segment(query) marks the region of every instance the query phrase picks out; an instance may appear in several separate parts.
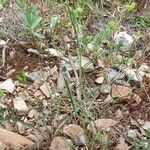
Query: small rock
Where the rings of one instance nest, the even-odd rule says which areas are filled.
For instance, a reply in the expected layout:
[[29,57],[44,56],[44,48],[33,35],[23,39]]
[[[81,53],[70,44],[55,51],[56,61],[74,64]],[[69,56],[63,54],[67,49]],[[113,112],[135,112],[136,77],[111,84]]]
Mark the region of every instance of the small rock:
[[65,43],[70,43],[71,41],[69,37],[67,36],[63,36],[63,39]]
[[146,130],[150,129],[150,121],[146,121],[144,125],[143,126],[144,129]]
[[85,145],[86,141],[84,134],[84,130],[79,126],[75,124],[72,124],[64,126],[63,131],[63,133],[70,137],[71,138],[75,140],[77,145]]
[[17,121],[17,124],[18,130],[20,134],[24,134],[25,133],[25,129],[26,129],[24,125],[20,122]]
[[87,47],[89,51],[93,51],[95,48],[93,44],[92,43],[88,43],[87,46]]
[[22,115],[27,113],[28,112],[28,108],[26,103],[24,99],[21,97],[15,97],[17,98],[13,99],[14,110],[15,108],[16,110],[18,114],[18,115]]
[[11,146],[18,146],[16,147],[20,146],[19,147],[23,146],[30,145],[30,146],[34,144],[34,142],[33,142],[27,138],[16,133],[6,130],[2,128],[0,128],[0,141],[6,145]]
[[107,94],[110,93],[111,89],[111,86],[107,84],[103,85],[101,85],[100,88],[100,92],[103,93]]
[[132,118],[130,118],[130,121],[131,125],[138,127],[139,127],[139,124],[136,122],[138,121],[136,121]]
[[50,97],[52,92],[51,93],[51,89],[49,85],[47,84],[49,83],[44,83],[41,87],[40,85],[40,89],[47,98],[49,98]]
[[15,69],[11,69],[6,73],[6,77],[10,77],[16,70]]
[[74,139],[75,138],[77,138],[75,137],[81,134],[84,134],[84,130],[79,126],[75,124],[72,124],[64,126],[63,131],[63,133],[70,137]]
[[114,126],[117,122],[115,120],[111,119],[98,119],[93,122],[91,122],[91,123],[88,127],[88,129],[91,129],[91,127],[95,134],[96,132],[96,130],[100,130],[109,131],[110,129],[110,127]]
[[28,49],[27,50],[28,53],[32,53],[38,55],[40,55],[39,51],[35,49],[30,48]]
[[47,51],[50,55],[58,57],[63,57],[63,54],[59,51],[53,48],[49,48],[45,50],[46,53]]
[[141,127],[139,128],[140,130],[140,132],[145,138],[146,136],[147,135],[145,130]]
[[37,118],[39,115],[39,114],[36,109],[31,109],[28,114],[28,117],[31,119],[35,117]]
[[71,150],[71,147],[70,147],[68,142],[67,141],[65,137],[59,136],[58,137],[54,137],[54,139],[52,141],[49,149],[52,150]]
[[102,60],[98,59],[97,62],[98,66],[102,68],[105,68],[104,64]]
[[124,142],[123,142],[119,144],[115,147],[115,150],[130,150],[131,146],[127,146],[129,145]]
[[121,47],[123,51],[127,51],[130,50],[131,47],[133,43],[133,39],[131,35],[130,35],[125,32],[118,32],[120,33],[116,33],[114,36],[114,40],[116,45],[122,44],[122,47]]
[[74,139],[77,146],[78,145],[79,146],[86,145],[86,139],[84,134],[80,134],[82,135],[79,135]]
[[112,68],[109,68],[107,71],[107,76],[108,82],[109,82],[114,79],[116,80],[121,79],[125,77],[125,74],[122,73]]
[[64,88],[66,84],[65,80],[68,81],[69,81],[71,77],[70,76],[69,70],[66,69],[69,69],[64,66],[60,71],[59,74],[57,81],[57,89],[60,91],[62,91]]
[[37,98],[42,95],[42,92],[40,90],[36,90],[38,91],[34,92],[34,96]]
[[40,82],[47,79],[49,77],[51,69],[48,67],[46,67],[44,68],[34,72],[29,73],[25,73],[25,74],[29,80],[37,82]]
[[119,119],[123,118],[123,113],[119,108],[116,112],[116,118]]
[[5,40],[0,39],[0,47],[2,47],[6,45],[8,43],[4,41]]
[[133,130],[129,130],[127,133],[127,137],[133,139],[137,137],[136,132]]
[[142,119],[137,119],[137,121],[140,125],[144,125],[145,121]]
[[[93,64],[91,60],[92,59],[90,59],[86,57],[82,56],[81,59],[81,67],[86,71],[95,69],[94,68]],[[79,69],[80,67],[78,58],[76,56],[76,60],[74,64],[76,67],[76,69]]]
[[124,68],[126,69],[122,69],[125,74],[129,77],[129,79],[136,81],[142,81],[143,80],[143,76],[144,76],[143,72],[139,72],[138,70],[130,68]]
[[114,84],[112,86],[111,96],[114,98],[116,97],[120,98],[129,97],[131,95],[132,91],[132,89],[130,87],[122,86]]
[[104,101],[104,102],[109,103],[113,102],[113,98],[108,94],[108,95]]
[[97,82],[95,83],[102,84],[104,80],[104,77],[102,76],[100,77],[99,77],[94,81]]
[[13,79],[8,79],[4,81],[5,82],[0,83],[0,89],[4,90],[9,93],[13,93],[14,89],[15,91],[15,86],[12,80]]

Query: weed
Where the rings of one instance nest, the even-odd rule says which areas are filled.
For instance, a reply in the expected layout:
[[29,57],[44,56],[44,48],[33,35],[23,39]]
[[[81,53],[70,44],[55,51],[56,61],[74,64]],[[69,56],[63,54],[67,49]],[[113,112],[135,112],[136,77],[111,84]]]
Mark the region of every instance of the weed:
[[134,11],[136,7],[136,3],[134,2],[130,2],[132,3],[127,3],[125,6],[125,10],[129,12]]
[[143,16],[135,15],[134,15],[131,20],[131,24],[132,23],[134,27],[141,28],[145,28],[149,26],[150,26],[150,18],[147,18]]
[[144,149],[149,150],[150,148],[150,127],[148,130],[147,128],[146,135],[146,139],[141,139],[135,138],[134,141],[134,150],[138,150],[141,149],[146,150]]
[[20,71],[18,75],[16,76],[17,80],[23,83],[25,83],[27,81],[26,76],[24,72],[25,71]]
[[4,93],[0,88],[0,99],[2,99],[4,95]]
[[7,2],[7,0],[0,0],[0,9],[4,8],[3,7]]
[[34,4],[30,4],[28,7],[23,0],[17,0],[17,3],[20,8],[23,12],[20,19],[21,19],[22,24],[21,24],[23,28],[28,32],[24,33],[21,33],[21,35],[24,34],[34,37],[42,39],[40,38],[44,38],[44,36],[42,34],[42,27],[41,29],[40,24],[42,20],[42,18],[39,11],[38,10],[36,5]]

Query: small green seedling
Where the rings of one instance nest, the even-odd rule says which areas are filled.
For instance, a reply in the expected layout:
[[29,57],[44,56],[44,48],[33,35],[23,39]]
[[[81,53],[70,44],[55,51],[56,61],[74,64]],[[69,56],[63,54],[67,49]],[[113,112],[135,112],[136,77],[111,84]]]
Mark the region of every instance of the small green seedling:
[[132,2],[125,5],[125,10],[129,12],[134,11],[136,7],[136,3],[134,2]]
[[4,93],[0,88],[0,98],[1,100],[4,96]]
[[26,76],[24,72],[25,71],[20,71],[18,75],[16,77],[19,82],[25,83],[27,81]]
[[39,26],[42,20],[42,16],[41,18],[40,13],[38,10],[36,5],[32,4],[31,4],[28,6],[26,6],[23,0],[17,0],[17,3],[19,7],[23,10],[23,13],[21,17],[22,26],[27,30],[27,34],[31,36],[40,38],[44,38],[44,37],[41,33],[42,28]]

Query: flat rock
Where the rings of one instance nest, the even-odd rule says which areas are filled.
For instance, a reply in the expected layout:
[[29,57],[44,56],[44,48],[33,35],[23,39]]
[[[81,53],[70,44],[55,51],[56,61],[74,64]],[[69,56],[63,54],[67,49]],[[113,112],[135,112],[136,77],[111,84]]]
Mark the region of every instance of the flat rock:
[[10,146],[17,146],[21,147],[22,146],[32,145],[35,143],[33,142],[27,138],[18,134],[7,130],[2,128],[0,128],[0,141],[4,144]]
[[4,81],[5,82],[0,83],[0,89],[4,90],[9,93],[13,93],[13,92],[15,89],[15,85],[12,80],[13,79],[8,79]]
[[109,131],[112,126],[113,128],[114,124],[115,126],[117,122],[115,120],[111,119],[106,119],[102,118],[104,119],[98,119],[93,122],[91,122],[91,123],[88,127],[88,129],[92,130],[91,129],[95,132],[93,133],[96,133],[96,130],[100,130]]
[[48,83],[44,83],[41,87],[40,85],[40,89],[47,98],[49,98],[51,95],[51,89]]
[[57,136],[56,138],[55,136],[51,143],[49,150],[71,150],[71,147],[70,147],[68,142],[67,142],[66,138],[61,136]]
[[40,69],[40,70],[29,73],[26,73],[26,77],[31,80],[31,81],[40,82],[47,79],[49,77],[50,73],[50,68],[48,67],[44,67],[46,68]]
[[131,146],[127,146],[129,145],[124,142],[123,142],[119,144],[115,147],[115,149],[113,150],[130,150]]
[[129,97],[131,95],[132,91],[133,90],[129,87],[119,85],[113,84],[112,87],[111,96],[114,98],[118,97],[119,98]]
[[28,111],[28,107],[25,101],[22,97],[15,97],[17,98],[13,99],[14,110],[15,108],[16,110],[18,114],[18,115],[22,115],[27,113]]
[[124,74],[120,72],[115,69],[111,68],[110,67],[107,71],[107,80],[110,81],[115,79],[116,80],[121,79],[125,77],[125,74]]
[[84,130],[79,126],[75,124],[72,124],[64,126],[63,131],[63,133],[72,138],[74,138],[79,135],[84,133]]
[[104,79],[104,78],[105,77],[102,76],[98,77],[95,81],[96,83],[101,84],[103,83]]
[[39,112],[35,109],[31,109],[28,114],[28,117],[31,119],[35,117],[36,118],[38,118],[39,114]]
[[70,138],[74,139],[77,145],[85,145],[86,141],[84,134],[84,130],[79,126],[75,124],[72,124],[64,126],[63,131],[63,133],[70,137]]
[[53,48],[52,48],[45,49],[45,52],[48,52],[50,55],[58,57],[63,57],[63,55],[60,51]]
[[17,127],[20,134],[24,134],[26,129],[25,127],[26,126],[21,123],[21,122],[17,122]]

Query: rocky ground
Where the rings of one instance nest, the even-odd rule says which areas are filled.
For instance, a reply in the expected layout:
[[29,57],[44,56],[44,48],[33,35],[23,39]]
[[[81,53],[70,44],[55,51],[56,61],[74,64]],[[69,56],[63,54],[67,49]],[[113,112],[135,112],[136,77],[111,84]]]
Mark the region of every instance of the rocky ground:
[[[45,8],[43,15],[44,20],[43,27],[46,31],[45,22],[47,14],[60,16],[60,21],[51,35],[46,32],[45,37],[42,43],[44,46],[40,48],[39,44],[35,38],[31,36],[16,36],[24,30],[18,25],[19,15],[22,11],[16,7],[16,1],[12,2],[1,8],[0,21],[1,32],[0,45],[0,116],[0,149],[30,149],[71,150],[69,149],[110,150],[149,150],[150,148],[150,65],[150,18],[148,18],[146,23],[136,21],[132,24],[130,20],[134,15],[147,17],[150,14],[149,3],[137,3],[136,11],[130,12],[123,14],[121,10],[126,5],[123,3],[107,1],[107,3],[103,3],[103,12],[99,18],[91,7],[89,14],[86,10],[87,16],[82,20],[84,38],[83,43],[83,52],[79,55],[74,31],[63,3],[54,3],[51,7],[46,9],[39,1],[39,9]],[[108,20],[114,18],[117,20],[118,25],[110,33],[108,38],[102,35],[108,33],[107,28],[99,31]],[[116,43],[123,38],[123,51],[112,51],[111,43]],[[97,36],[102,37],[101,43],[95,46],[90,39],[89,34],[94,36],[92,38]],[[75,7],[75,2],[71,1],[70,6]],[[113,27],[115,22],[111,22],[108,26]],[[93,40],[101,40],[99,38]]]

